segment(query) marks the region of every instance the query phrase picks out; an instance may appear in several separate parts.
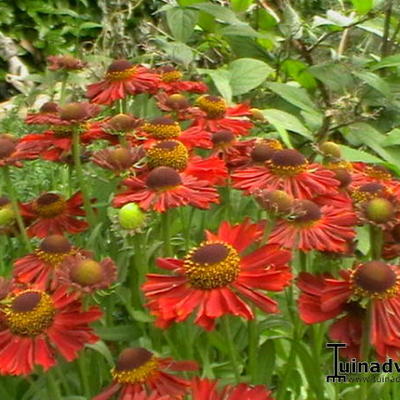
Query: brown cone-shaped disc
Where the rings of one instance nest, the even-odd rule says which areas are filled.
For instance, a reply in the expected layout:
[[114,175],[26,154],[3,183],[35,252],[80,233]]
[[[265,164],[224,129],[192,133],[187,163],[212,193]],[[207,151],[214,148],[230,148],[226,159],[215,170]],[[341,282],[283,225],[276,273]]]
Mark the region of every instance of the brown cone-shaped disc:
[[266,144],[260,143],[258,145],[257,143],[251,152],[250,155],[253,161],[258,162],[264,162],[270,159],[277,150],[273,148]]
[[159,167],[152,170],[146,178],[146,182],[147,186],[153,189],[160,189],[165,187],[174,186],[179,186],[182,182],[181,178],[178,172],[172,168],[168,167]]
[[222,130],[214,133],[213,132],[212,139],[211,139],[214,145],[225,144],[227,144],[235,140],[235,135],[231,132],[226,130]]
[[58,111],[59,109],[59,107],[56,103],[52,102],[47,102],[43,104],[40,109],[40,112],[45,113],[54,113]]
[[296,150],[292,149],[284,149],[275,151],[271,158],[273,165],[285,167],[295,167],[300,166],[306,163],[306,159],[301,153]]
[[374,293],[382,293],[394,286],[396,283],[396,274],[388,265],[383,262],[379,261],[371,261],[366,263],[359,266],[354,275],[354,281],[356,285],[365,290]]
[[45,252],[46,253],[59,253],[66,254],[71,250],[72,246],[68,239],[61,235],[55,234],[47,237],[42,241],[39,247],[39,249]]
[[107,71],[109,73],[117,72],[121,72],[126,70],[132,67],[133,65],[132,63],[124,59],[120,59],[122,60],[117,60],[112,62],[108,68]]
[[16,145],[15,141],[5,138],[0,138],[0,158],[5,158],[9,156],[15,151]]
[[33,310],[39,303],[41,299],[41,294],[37,292],[27,292],[20,295],[19,295],[14,299],[11,306],[13,311],[18,312],[28,312]]
[[38,205],[43,206],[52,204],[60,200],[61,198],[62,197],[57,194],[51,193],[46,193],[42,195],[36,200],[36,201]]
[[309,200],[299,200],[295,202],[295,215],[296,213],[295,221],[301,223],[306,223],[316,221],[321,219],[322,214],[319,206],[313,202]]
[[205,246],[201,247],[192,254],[191,259],[195,262],[201,264],[214,264],[223,261],[228,256],[229,250],[227,247],[220,243],[216,243],[212,244],[206,244]]
[[152,358],[153,354],[149,351],[143,348],[127,348],[121,352],[116,363],[116,370],[121,371],[125,371],[137,369],[147,363]]

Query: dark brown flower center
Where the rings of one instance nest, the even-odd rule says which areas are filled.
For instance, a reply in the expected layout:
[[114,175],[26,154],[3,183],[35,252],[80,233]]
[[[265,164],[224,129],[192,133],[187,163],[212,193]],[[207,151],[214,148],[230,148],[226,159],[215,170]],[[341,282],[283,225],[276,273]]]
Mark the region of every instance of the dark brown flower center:
[[225,130],[221,130],[223,131],[219,131],[212,134],[212,139],[211,139],[214,145],[218,147],[219,146],[229,145],[233,142],[235,141],[235,136],[232,132]]
[[307,225],[317,221],[321,219],[322,215],[321,211],[319,206],[313,202],[309,200],[296,200],[294,206],[294,220],[296,224]]
[[189,251],[185,258],[184,264],[185,274],[192,286],[199,289],[208,290],[226,286],[236,280],[240,272],[240,258],[238,253],[233,247],[226,243],[202,242],[200,246]]
[[123,114],[118,114],[110,119],[107,123],[107,127],[120,132],[128,132],[134,130],[137,125],[137,122],[135,118],[129,115]]
[[12,303],[11,307],[13,311],[20,312],[26,312],[31,311],[37,306],[40,301],[42,295],[38,292],[25,292],[27,293],[23,293],[15,298]]
[[133,64],[130,62],[124,59],[119,59],[121,60],[116,60],[111,63],[107,70],[107,73],[123,72],[133,67]]
[[274,152],[269,162],[269,166],[272,172],[278,175],[283,176],[292,176],[296,175],[305,171],[307,167],[307,161],[303,155],[299,152],[295,150],[291,149],[282,149]]
[[45,113],[56,113],[59,111],[59,107],[56,103],[52,102],[45,102],[40,109],[40,112]]
[[0,159],[3,159],[9,157],[15,150],[16,146],[16,142],[10,139],[4,138],[0,138]]
[[358,202],[369,200],[380,196],[385,193],[385,188],[382,184],[375,182],[370,182],[372,183],[368,183],[361,186],[357,189],[353,191],[352,196],[355,201]]
[[354,284],[363,290],[372,294],[383,294],[396,286],[397,276],[390,266],[380,261],[371,261],[359,266],[355,271],[353,277]]
[[70,103],[61,109],[60,113],[60,117],[61,119],[69,121],[74,120],[82,120],[87,118],[88,116],[87,108],[84,104],[80,103]]
[[166,167],[162,166],[154,169],[150,172],[146,179],[146,185],[154,190],[163,190],[180,185],[182,182],[180,175],[177,171],[170,167]]
[[40,250],[46,253],[63,253],[65,254],[70,252],[72,248],[72,246],[68,239],[61,235],[55,234],[56,235],[51,235],[45,238],[41,243],[39,247]]
[[116,365],[116,369],[119,371],[125,371],[129,370],[136,369],[147,363],[152,358],[153,354],[149,351],[143,348],[129,348],[122,351],[118,358]]
[[342,168],[339,168],[332,171],[335,173],[335,179],[339,181],[340,183],[339,188],[344,188],[348,186],[352,181],[352,179],[351,175],[346,169]]
[[391,232],[393,239],[398,243],[400,243],[400,224],[396,224],[398,225],[394,226]]
[[56,194],[52,193],[46,193],[41,196],[36,200],[36,204],[35,206],[36,210],[40,217],[47,218],[51,218],[62,214],[66,209],[67,205],[64,199],[60,196]]
[[4,196],[0,196],[0,207],[6,206],[6,205],[10,204],[10,201],[8,197]]
[[276,152],[276,149],[272,148],[272,147],[265,143],[259,143],[258,145],[257,143],[251,152],[250,155],[253,161],[257,163],[262,163],[270,159],[271,159],[272,155]]

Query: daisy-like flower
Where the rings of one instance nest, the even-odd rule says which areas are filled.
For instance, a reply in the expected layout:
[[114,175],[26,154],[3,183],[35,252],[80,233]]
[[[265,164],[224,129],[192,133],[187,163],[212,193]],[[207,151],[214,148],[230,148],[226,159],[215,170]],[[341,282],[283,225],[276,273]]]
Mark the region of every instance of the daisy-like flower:
[[182,399],[187,392],[190,385],[190,381],[172,374],[171,372],[188,371],[193,371],[198,369],[197,363],[190,361],[175,361],[170,358],[164,358],[158,357],[151,352],[143,348],[127,348],[121,352],[115,366],[111,372],[113,379],[113,383],[101,393],[91,400],[106,400],[116,395],[118,400],[130,400],[149,399],[153,396],[160,396],[160,400],[166,395],[168,399],[175,400]]
[[100,109],[98,105],[85,102],[77,102],[73,103],[70,103],[60,108],[58,115],[59,119],[53,122],[54,125],[75,126],[84,122],[96,116],[100,111]]
[[83,200],[82,193],[77,191],[70,199],[66,200],[62,196],[55,193],[44,193],[36,199],[34,201],[20,205],[22,216],[30,218],[34,221],[28,228],[28,233],[31,237],[35,236],[41,238],[43,238],[51,234],[62,234],[66,232],[73,234],[79,233],[88,229],[88,222],[75,218],[81,216],[85,216],[85,212],[82,210]]
[[136,148],[128,147],[117,146],[113,148],[107,148],[94,153],[92,156],[91,161],[103,168],[108,169],[112,171],[117,175],[129,170],[140,160],[144,157],[145,153],[141,147],[134,147]]
[[214,380],[195,378],[192,383],[192,399],[195,400],[272,400],[271,391],[262,385],[252,386],[243,383],[235,386],[228,385],[222,389],[217,389],[218,381]]
[[347,344],[347,347],[341,350],[341,355],[350,358],[360,358],[360,345],[362,337],[363,320],[366,316],[366,311],[361,305],[354,301],[350,301],[344,305],[342,309],[335,308],[328,311],[324,310],[321,301],[327,286],[325,280],[334,278],[329,275],[319,275],[315,276],[308,273],[302,272],[299,276],[297,284],[301,292],[298,302],[300,317],[306,324],[312,324],[322,322],[339,317],[330,327],[328,333],[330,338],[339,342]]
[[180,93],[185,91],[195,93],[204,93],[208,91],[208,87],[203,82],[187,81],[182,80],[183,74],[173,66],[164,66],[157,69],[157,71],[160,75],[161,81],[158,86],[158,89],[162,90],[167,93],[172,94]]
[[341,252],[345,250],[346,242],[354,238],[356,234],[354,227],[357,223],[357,219],[355,213],[347,208],[340,208],[329,205],[325,205],[321,207],[316,203],[309,200],[296,200],[293,204],[293,209],[292,213],[288,218],[279,220],[272,232],[269,239],[271,243],[277,243],[288,249],[297,248],[304,251],[308,251],[315,250],[333,252]]
[[63,260],[60,267],[56,270],[57,279],[60,284],[64,285],[80,292],[89,293],[98,290],[107,288],[117,279],[117,269],[115,264],[112,259],[108,257],[99,262],[96,261],[87,255],[82,253],[78,253],[66,257]]
[[295,198],[302,199],[311,199],[315,196],[332,192],[336,192],[339,182],[334,178],[335,174],[319,165],[314,163],[310,164],[300,152],[292,149],[276,150],[264,165],[258,165],[241,168],[235,171],[232,175],[235,188],[245,191],[248,195],[259,189],[278,190],[283,190]]
[[15,166],[20,167],[22,166],[21,159],[27,159],[31,158],[27,152],[20,151],[17,138],[9,134],[0,134],[0,167],[12,165]]
[[129,95],[133,95],[145,92],[152,92],[157,88],[160,81],[159,76],[148,69],[140,65],[134,65],[127,60],[121,59],[112,62],[108,68],[104,80],[96,83],[90,84],[87,88],[86,96],[94,103],[108,105],[117,100],[122,99]]
[[190,105],[189,101],[183,94],[179,93],[172,94],[168,94],[164,92],[160,92],[154,96],[157,101],[157,106],[163,111],[171,113],[175,116],[177,120],[184,121],[192,118],[192,117],[189,111]]
[[56,282],[54,274],[62,262],[65,258],[80,251],[90,254],[84,250],[78,249],[71,244],[68,239],[61,235],[51,235],[46,237],[35,251],[21,258],[17,259],[14,263],[13,275],[17,282],[34,284],[39,288],[45,290],[51,282],[51,287],[55,287]]
[[73,71],[80,70],[84,68],[88,63],[81,61],[81,60],[70,55],[57,55],[53,56],[46,57],[49,64],[48,69],[54,71],[58,70]]
[[350,194],[352,199],[354,203],[361,203],[380,197],[385,197],[393,195],[391,189],[387,187],[380,183],[375,182],[371,182],[362,185],[358,187],[352,188]]
[[[379,360],[384,361],[387,357],[398,359],[400,355],[400,317],[400,271],[398,266],[389,265],[381,261],[376,260],[357,265],[351,270],[344,270],[340,272],[341,279],[325,277],[319,287],[320,294],[309,304],[303,303],[302,319],[309,323],[314,323],[313,319],[317,322],[335,318],[347,311],[355,301],[365,312],[367,306],[371,308],[371,324],[369,333],[361,331],[363,335],[368,335],[368,341],[372,345]],[[342,339],[354,333],[349,344],[354,345],[361,343],[356,333],[358,328],[353,327],[353,331],[345,330],[349,328],[349,324],[343,324],[336,328],[334,337]],[[357,315],[364,321],[366,316],[361,313]],[[309,284],[315,286],[310,279]]]
[[39,112],[35,113],[28,113],[25,119],[25,123],[29,125],[33,124],[40,125],[48,125],[53,124],[54,121],[58,120],[58,113],[60,109],[56,103],[52,102],[46,102],[40,108]]
[[209,208],[212,203],[219,203],[219,198],[218,193],[215,188],[211,187],[208,182],[199,180],[192,176],[181,173],[170,167],[159,167],[154,169],[142,177],[134,177],[125,179],[123,183],[128,189],[116,195],[113,200],[113,206],[118,208],[128,203],[133,202],[137,203],[143,210],[147,210],[151,209],[160,212],[164,212],[171,208],[188,205],[203,209]]
[[17,289],[9,294],[0,306],[0,313],[3,317],[3,322],[0,326],[0,374],[23,375],[30,374],[36,365],[41,365],[45,371],[56,364],[56,353],[60,354],[68,361],[74,360],[86,343],[95,343],[98,339],[88,324],[99,319],[102,314],[98,307],[92,307],[87,311],[82,311],[82,305],[75,295],[67,294],[66,288],[60,287],[53,293],[48,293],[39,289],[31,288],[23,290]]
[[183,260],[170,258],[159,258],[156,263],[160,268],[170,271],[172,275],[147,274],[148,280],[143,287],[150,311],[157,319],[156,323],[159,327],[166,328],[173,322],[185,321],[192,313],[196,313],[195,323],[208,330],[213,330],[217,318],[230,314],[250,319],[255,318],[251,308],[243,299],[248,300],[267,313],[278,313],[277,303],[262,292],[263,290],[274,291],[281,291],[290,283],[291,275],[286,264],[290,259],[290,252],[283,250],[277,245],[268,244],[249,254],[244,254],[253,243],[261,238],[263,234],[262,225],[251,223],[247,220],[237,225],[230,225],[227,221],[221,224],[216,234],[206,231],[206,240],[188,252]]
[[193,108],[192,113],[194,118],[193,126],[199,126],[204,130],[211,133],[223,130],[227,130],[237,135],[248,135],[253,124],[247,117],[251,116],[250,107],[244,103],[233,107],[228,107],[224,99],[218,96],[204,95],[199,97],[196,101],[197,108]]

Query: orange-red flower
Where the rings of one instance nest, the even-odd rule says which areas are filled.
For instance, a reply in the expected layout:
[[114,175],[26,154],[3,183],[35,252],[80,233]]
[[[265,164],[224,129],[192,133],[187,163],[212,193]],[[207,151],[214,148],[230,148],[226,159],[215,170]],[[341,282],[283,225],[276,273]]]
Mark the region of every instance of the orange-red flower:
[[148,69],[140,65],[134,65],[128,61],[121,59],[111,63],[107,70],[104,80],[97,83],[90,84],[87,88],[86,96],[94,103],[101,104],[110,104],[117,100],[122,99],[129,95],[133,95],[144,92],[150,92],[155,90],[158,86],[160,80],[159,76]]
[[68,71],[81,70],[88,64],[70,55],[56,55],[52,56],[46,57],[49,64],[48,69],[51,70],[64,70]]
[[212,203],[218,203],[219,197],[216,189],[210,186],[208,182],[199,180],[192,176],[181,173],[169,167],[159,167],[154,169],[144,176],[128,178],[122,182],[127,188],[127,190],[115,195],[113,202],[113,207],[120,207],[128,203],[133,202],[137,203],[142,209],[147,210],[151,209],[160,212],[164,212],[171,208],[188,205],[203,209],[209,208]]
[[242,383],[235,386],[229,385],[219,390],[217,387],[219,381],[213,380],[197,378],[193,380],[192,387],[192,399],[195,400],[274,400],[271,396],[271,391],[262,385],[252,386]]
[[118,359],[115,367],[111,372],[114,382],[101,393],[91,400],[106,400],[116,395],[119,400],[146,400],[150,399],[159,400],[164,400],[164,396],[168,399],[175,400],[182,399],[190,386],[190,381],[172,374],[170,372],[181,371],[193,371],[198,368],[197,363],[190,361],[175,361],[170,358],[163,358],[155,356],[153,353],[143,348],[128,348],[123,350]]
[[148,307],[157,318],[156,325],[166,328],[173,322],[185,321],[192,313],[196,313],[195,323],[208,330],[214,329],[215,319],[227,314],[231,314],[249,319],[255,318],[251,308],[243,299],[248,300],[267,313],[275,313],[279,311],[276,301],[265,295],[261,290],[280,291],[289,284],[291,277],[287,263],[290,259],[290,252],[283,250],[277,245],[265,245],[253,252],[247,253],[248,248],[263,235],[262,225],[251,223],[247,220],[237,225],[230,225],[227,221],[221,224],[216,234],[206,231],[206,240],[188,252],[183,260],[170,258],[159,258],[156,263],[160,268],[170,271],[171,275],[148,274],[148,281],[142,286],[148,301]]
[[[343,340],[352,348],[351,356],[358,356],[361,339],[361,335],[367,335],[369,342],[373,347],[379,360],[384,361],[387,357],[398,359],[400,355],[400,272],[399,266],[389,265],[381,261],[370,261],[355,266],[352,270],[346,270],[340,271],[341,280],[330,277],[317,278],[307,275],[300,280],[300,288],[304,293],[300,299],[300,316],[307,323],[315,323],[335,318],[345,312],[349,313],[347,320],[343,321],[330,330],[333,339]],[[366,319],[366,306],[371,307],[371,324],[369,332],[364,332],[360,326],[361,322]],[[354,311],[354,303],[356,303],[358,311]]]
[[21,211],[23,216],[32,219],[33,223],[28,227],[28,235],[43,238],[51,234],[62,234],[66,232],[74,234],[84,231],[89,227],[86,221],[75,218],[81,216],[85,216],[85,212],[82,210],[83,200],[82,193],[77,191],[70,199],[66,200],[62,196],[55,193],[45,193],[33,201],[28,203],[21,204]]
[[187,81],[181,80],[183,76],[182,72],[181,72],[172,66],[164,66],[157,69],[157,71],[160,75],[161,80],[158,85],[158,89],[162,90],[169,94],[181,93],[185,91],[195,93],[205,93],[208,89],[207,85],[202,82],[191,81]]
[[41,107],[39,112],[35,113],[28,113],[25,119],[25,123],[31,125],[31,124],[44,125],[48,125],[52,124],[56,120],[58,120],[58,113],[60,108],[56,103],[52,102],[45,102]]
[[33,284],[43,291],[49,287],[53,289],[57,284],[57,279],[55,274],[66,257],[77,253],[81,253],[90,257],[91,253],[85,250],[77,248],[70,243],[68,239],[61,235],[48,235],[41,243],[37,249],[21,258],[17,259],[14,263],[13,276],[17,282]]
[[100,310],[96,307],[92,307],[87,311],[82,311],[82,305],[75,295],[68,294],[66,288],[60,287],[53,293],[48,293],[35,288],[30,288],[23,290],[17,289],[10,293],[5,302],[0,305],[0,318],[2,322],[0,326],[0,374],[21,375],[30,374],[36,365],[41,365],[45,371],[56,364],[56,354],[60,354],[68,361],[74,360],[86,343],[95,343],[98,339],[88,324],[99,319],[102,315]]
[[253,166],[241,168],[235,171],[232,175],[235,188],[244,190],[248,195],[259,189],[278,190],[283,190],[295,198],[304,199],[311,199],[315,196],[332,192],[336,192],[340,182],[334,178],[334,172],[330,171],[315,163],[310,164],[300,152],[290,149],[276,150],[267,162],[261,166]]
[[224,99],[218,96],[204,95],[196,100],[197,108],[192,108],[192,113],[194,120],[192,126],[197,126],[208,132],[212,133],[222,130],[227,130],[237,135],[248,135],[253,124],[247,117],[251,116],[250,106],[246,104],[239,104],[233,107],[228,107]]
[[346,208],[341,208],[325,205],[321,207],[317,204],[309,200],[298,200],[294,202],[292,215],[285,219],[279,220],[272,232],[269,239],[271,243],[278,243],[284,247],[290,249],[298,248],[304,251],[319,250],[319,251],[340,252],[345,251],[347,241],[354,238],[356,234],[354,227],[357,223],[357,219],[353,211]]

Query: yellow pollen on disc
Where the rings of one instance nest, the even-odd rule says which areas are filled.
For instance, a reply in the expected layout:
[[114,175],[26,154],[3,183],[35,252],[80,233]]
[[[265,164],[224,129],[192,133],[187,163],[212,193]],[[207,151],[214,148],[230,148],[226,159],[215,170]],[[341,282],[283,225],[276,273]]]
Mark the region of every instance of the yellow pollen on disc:
[[271,172],[275,175],[281,176],[284,177],[289,177],[298,175],[306,171],[308,166],[307,162],[301,165],[291,166],[285,166],[274,164],[270,159],[267,163],[267,164]]
[[388,180],[392,179],[392,175],[386,170],[385,169],[373,166],[367,166],[365,169],[365,173],[370,177],[379,180]]
[[66,201],[60,197],[59,199],[51,203],[47,204],[38,204],[36,201],[35,208],[40,217],[47,218],[52,218],[57,216],[61,214],[66,210],[67,206]]
[[40,259],[47,264],[52,266],[53,267],[57,267],[66,257],[74,254],[75,252],[76,251],[72,250],[67,253],[49,253],[39,249],[35,250],[35,255]]
[[112,376],[115,381],[122,384],[127,384],[144,383],[148,381],[152,377],[158,373],[159,366],[159,362],[155,356],[152,356],[149,361],[148,361],[139,367],[129,370],[117,370],[115,367],[111,372]]
[[225,100],[221,98],[212,96],[205,95],[200,97],[196,100],[196,104],[202,111],[206,112],[208,117],[212,119],[215,119],[223,117],[226,111],[227,107]]
[[[50,296],[45,292],[37,290],[26,290],[26,291],[19,293],[13,300],[5,312],[7,323],[12,333],[17,335],[24,336],[34,337],[42,333],[52,324],[55,313],[55,309],[54,304]],[[40,295],[40,299],[34,307],[25,311],[17,311],[13,306],[21,296],[28,296],[32,293],[37,293]]]
[[125,70],[120,71],[108,72],[106,75],[106,80],[111,81],[119,81],[124,80],[130,78],[135,75],[137,70],[135,66],[133,66]]
[[183,74],[180,71],[176,70],[171,70],[173,71],[163,72],[161,75],[161,77],[162,81],[168,83],[178,81],[182,78]]
[[151,134],[156,139],[160,140],[177,138],[181,133],[181,129],[178,123],[176,122],[169,124],[162,124],[147,122],[142,127],[143,131]]
[[191,249],[184,258],[184,268],[185,274],[189,281],[191,286],[198,289],[209,290],[226,286],[236,280],[240,272],[240,257],[237,251],[229,244],[222,242],[205,241],[198,247]]
[[179,141],[167,141],[158,143],[147,151],[148,164],[150,168],[154,168],[162,166],[169,167],[173,168],[177,170],[182,170],[186,168],[189,156],[187,148]]

